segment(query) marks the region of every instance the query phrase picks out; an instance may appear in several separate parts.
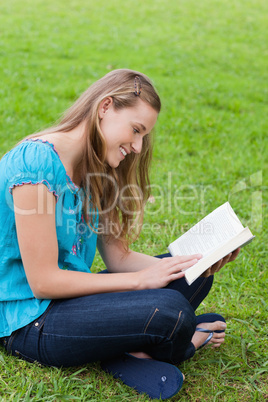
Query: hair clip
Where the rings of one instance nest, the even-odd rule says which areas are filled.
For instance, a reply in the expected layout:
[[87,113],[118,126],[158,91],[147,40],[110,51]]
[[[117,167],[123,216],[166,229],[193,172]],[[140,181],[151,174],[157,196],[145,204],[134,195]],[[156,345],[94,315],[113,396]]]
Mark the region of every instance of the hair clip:
[[136,96],[139,96],[141,94],[141,90],[142,86],[141,81],[139,76],[135,76],[134,81],[134,86],[135,92],[134,92]]

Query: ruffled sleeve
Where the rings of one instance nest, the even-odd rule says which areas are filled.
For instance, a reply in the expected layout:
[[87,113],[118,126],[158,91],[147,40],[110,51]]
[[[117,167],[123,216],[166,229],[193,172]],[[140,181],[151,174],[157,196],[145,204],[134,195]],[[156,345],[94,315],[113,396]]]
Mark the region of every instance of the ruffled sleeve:
[[56,153],[50,146],[44,146],[41,142],[29,141],[25,141],[5,156],[8,160],[6,162],[6,169],[7,187],[10,194],[12,195],[12,190],[17,186],[21,186],[25,184],[30,184],[34,185],[39,184],[43,184],[47,187],[49,192],[53,193],[58,201],[61,191],[61,186],[60,184],[66,180],[65,176],[66,176],[62,165],[59,161],[58,155]]

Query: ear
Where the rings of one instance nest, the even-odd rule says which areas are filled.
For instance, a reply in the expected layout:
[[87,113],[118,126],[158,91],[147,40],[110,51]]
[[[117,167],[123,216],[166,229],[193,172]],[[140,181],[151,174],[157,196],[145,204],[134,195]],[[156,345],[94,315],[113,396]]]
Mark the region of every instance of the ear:
[[108,97],[104,99],[103,99],[100,104],[99,108],[98,113],[100,119],[103,119],[105,115],[108,111],[111,106],[112,108],[113,102],[113,101],[112,97]]

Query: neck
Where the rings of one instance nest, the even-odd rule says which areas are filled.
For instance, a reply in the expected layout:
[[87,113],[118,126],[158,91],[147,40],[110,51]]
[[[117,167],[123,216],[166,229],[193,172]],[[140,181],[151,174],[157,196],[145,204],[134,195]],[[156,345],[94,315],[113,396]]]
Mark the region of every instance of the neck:
[[64,166],[67,173],[70,177],[74,183],[80,186],[82,178],[81,175],[81,164],[84,146],[84,134],[85,124],[81,123],[80,125],[68,132],[56,132],[42,136],[42,139],[46,139],[53,143],[58,154]]

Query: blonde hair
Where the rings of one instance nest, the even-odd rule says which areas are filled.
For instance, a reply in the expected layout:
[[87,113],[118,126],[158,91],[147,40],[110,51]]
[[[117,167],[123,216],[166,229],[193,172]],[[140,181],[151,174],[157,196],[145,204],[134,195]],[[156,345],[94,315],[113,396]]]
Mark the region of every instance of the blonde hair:
[[[144,206],[150,194],[149,169],[152,153],[152,143],[151,134],[144,137],[142,149],[140,154],[132,153],[115,168],[111,168],[105,161],[106,149],[106,142],[100,128],[98,111],[101,101],[108,97],[112,97],[114,109],[118,110],[135,106],[139,99],[147,103],[159,114],[161,107],[160,99],[148,77],[136,71],[125,69],[119,69],[110,72],[88,88],[65,113],[57,125],[31,136],[32,137],[43,135],[57,131],[62,133],[70,131],[83,122],[85,123],[85,145],[80,165],[82,176],[81,185],[86,194],[84,206],[85,218],[95,232],[94,217],[97,209],[99,213],[99,223],[102,228],[101,233],[120,239],[126,248],[131,242],[137,238],[141,229],[143,218]],[[135,76],[141,86],[141,91],[139,95],[135,94],[135,87],[136,81]],[[124,201],[120,196],[123,191]]]

